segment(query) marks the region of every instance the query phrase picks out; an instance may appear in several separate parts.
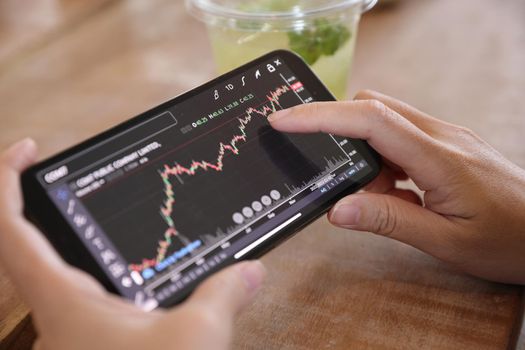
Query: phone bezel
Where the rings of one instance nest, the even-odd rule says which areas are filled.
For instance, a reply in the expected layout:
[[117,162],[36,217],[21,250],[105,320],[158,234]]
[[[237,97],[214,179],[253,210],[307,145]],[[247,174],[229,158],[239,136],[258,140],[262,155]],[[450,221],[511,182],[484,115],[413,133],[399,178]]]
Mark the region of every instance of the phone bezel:
[[[67,262],[88,272],[101,282],[108,291],[119,294],[117,289],[91,255],[80,239],[47,194],[45,189],[37,179],[37,174],[42,170],[97,144],[157,115],[173,105],[193,97],[237,75],[274,57],[282,58],[295,75],[299,77],[305,87],[312,95],[315,101],[335,101],[334,97],[310,68],[298,55],[286,50],[276,50],[262,56],[185,93],[171,99],[153,108],[61,152],[32,166],[23,173],[21,179],[25,206],[24,210],[26,217],[38,226],[54,247]],[[312,203],[307,208],[315,205],[315,211],[308,213],[244,256],[243,259],[252,259],[258,257],[290,237],[309,223],[321,216],[338,200],[346,195],[357,191],[377,176],[381,167],[380,156],[363,140],[352,140],[353,144],[368,163],[373,170],[363,178],[350,184],[339,193],[330,199]],[[180,291],[172,298],[160,305],[169,306],[179,302],[189,295],[202,278]],[[233,256],[219,265],[216,269],[222,268],[234,262]]]

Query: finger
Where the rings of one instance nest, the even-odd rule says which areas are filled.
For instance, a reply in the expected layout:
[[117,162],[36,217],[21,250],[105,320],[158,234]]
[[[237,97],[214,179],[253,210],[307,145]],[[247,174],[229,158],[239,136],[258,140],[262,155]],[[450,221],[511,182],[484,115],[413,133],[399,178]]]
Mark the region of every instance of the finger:
[[33,344],[32,349],[33,350],[43,350],[43,347],[41,338],[37,338]]
[[383,166],[379,174],[374,180],[364,187],[365,191],[376,193],[385,193],[389,191],[395,187],[396,179],[392,170],[388,166]]
[[405,180],[406,173],[401,175],[385,165],[382,168],[379,174],[374,180],[364,187],[364,190],[368,192],[383,194],[389,194],[418,205],[422,205],[422,200],[418,194],[411,190],[406,189],[402,189],[396,188],[396,180]]
[[354,99],[359,100],[378,100],[413,123],[419,128],[429,134],[433,134],[433,132],[446,123],[425,113],[406,103],[389,96],[383,94],[372,90],[362,90],[357,93]]
[[404,189],[394,188],[384,194],[387,194],[393,196],[414,204],[421,206],[422,204],[422,200],[420,196],[415,192],[411,190],[407,189]]
[[406,243],[445,261],[450,261],[449,257],[454,250],[454,235],[455,225],[446,218],[414,203],[409,202],[395,196],[383,194],[360,193],[345,197],[335,205],[329,214],[329,220],[335,225],[361,231],[368,231]]
[[57,280],[65,270],[65,265],[50,245],[34,227],[22,217],[22,199],[19,180],[21,172],[36,159],[36,144],[30,140],[25,140],[13,145],[0,156],[0,209],[0,260],[2,264],[30,306],[42,305],[47,303],[55,297],[57,289],[48,287],[56,284]]
[[29,138],[26,138],[14,144],[5,151],[2,156],[3,160],[11,167],[16,171],[21,172],[26,168],[32,164],[36,158],[37,154],[37,147],[35,141]]
[[409,177],[408,176],[404,171],[394,171],[394,176],[396,180],[403,181],[408,180]]
[[408,175],[406,173],[400,166],[385,158],[383,158],[382,161],[384,165],[389,167],[394,173],[395,176],[397,180],[404,180],[408,179]]
[[[0,167],[1,165],[5,176],[12,176],[13,174],[18,177],[21,172],[31,164],[33,163],[37,155],[37,148],[35,142],[31,139],[27,138],[14,144],[5,151],[0,157]],[[2,196],[1,208],[0,215],[4,214],[10,216],[14,214],[20,214],[22,211],[22,200],[17,178],[17,186],[2,186],[1,191],[5,193],[5,196]]]
[[331,102],[312,103],[300,105],[274,113],[267,118],[275,129],[286,132],[325,132],[355,138],[364,139],[384,157],[402,167],[405,172],[424,188],[432,187],[445,175],[435,160],[429,163],[429,159],[439,157],[437,142],[409,121],[380,102],[373,100],[365,101]]
[[230,320],[246,305],[252,300],[256,293],[260,288],[265,277],[266,271],[262,263],[257,261],[248,261],[233,265],[213,275],[203,282],[193,293],[188,302],[189,303],[205,305],[207,309],[225,319]]

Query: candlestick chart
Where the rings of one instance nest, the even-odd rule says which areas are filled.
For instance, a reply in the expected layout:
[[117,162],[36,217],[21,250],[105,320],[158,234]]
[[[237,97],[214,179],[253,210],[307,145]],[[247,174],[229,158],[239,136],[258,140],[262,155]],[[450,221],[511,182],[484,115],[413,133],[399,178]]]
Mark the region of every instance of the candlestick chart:
[[[176,263],[192,257],[208,247],[249,226],[251,222],[265,216],[276,206],[286,201],[341,165],[349,162],[348,154],[344,152],[329,134],[285,134],[275,131],[268,123],[267,116],[274,111],[302,103],[301,99],[289,84],[274,81],[260,92],[254,94],[254,99],[194,130],[194,134],[182,143],[171,133],[160,134],[157,139],[167,150],[163,156],[150,162],[135,173],[123,177],[110,186],[85,199],[85,204],[128,262],[128,270],[142,273],[153,270],[158,272]],[[206,113],[203,106],[186,109],[185,116],[196,116]]]
[[246,128],[252,120],[254,118],[266,117],[271,113],[276,111],[276,107],[281,107],[279,101],[279,97],[290,90],[288,86],[282,85],[267,95],[268,104],[263,105],[259,108],[251,107],[247,108],[244,117],[237,118],[238,122],[237,131],[228,142],[219,142],[217,155],[216,159],[212,161],[201,160],[199,161],[193,160],[188,167],[178,164],[171,166],[166,164],[160,173],[164,186],[164,191],[166,198],[160,209],[163,218],[168,226],[164,234],[163,239],[159,241],[156,257],[151,259],[143,259],[142,264],[131,264],[129,268],[135,271],[141,271],[147,268],[155,266],[163,260],[170,245],[176,236],[185,244],[189,244],[189,240],[177,231],[172,215],[173,211],[173,205],[175,201],[173,186],[170,177],[177,175],[184,175],[191,176],[195,175],[197,171],[206,171],[211,170],[219,172],[223,170],[224,163],[223,160],[226,154],[239,155],[239,143],[246,142],[247,138]]

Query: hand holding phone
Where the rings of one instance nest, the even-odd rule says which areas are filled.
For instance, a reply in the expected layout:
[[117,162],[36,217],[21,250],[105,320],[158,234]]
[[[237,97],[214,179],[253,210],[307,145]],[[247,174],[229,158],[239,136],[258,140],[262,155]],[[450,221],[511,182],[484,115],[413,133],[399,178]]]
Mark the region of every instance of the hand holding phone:
[[38,230],[22,217],[22,195],[20,189],[20,172],[36,160],[36,147],[34,142],[28,139],[17,143],[0,155],[0,260],[3,270],[7,272],[23,297],[25,302],[31,309],[31,318],[37,332],[37,339],[33,347],[37,349],[69,350],[74,349],[127,349],[172,348],[175,339],[178,347],[194,350],[216,349],[221,350],[229,349],[231,329],[235,314],[252,300],[266,274],[260,262],[254,261],[238,263],[221,271],[204,281],[187,301],[170,310],[146,312],[136,307],[127,300],[106,292],[99,283],[84,272],[65,263]]

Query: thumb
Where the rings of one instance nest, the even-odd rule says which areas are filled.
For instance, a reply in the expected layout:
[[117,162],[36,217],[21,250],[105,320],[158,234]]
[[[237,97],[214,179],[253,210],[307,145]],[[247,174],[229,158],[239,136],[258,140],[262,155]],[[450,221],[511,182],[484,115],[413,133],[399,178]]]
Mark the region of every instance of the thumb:
[[445,217],[419,205],[392,195],[369,193],[358,193],[346,197],[339,201],[329,213],[328,217],[331,223],[337,226],[362,231],[368,231],[394,239],[410,245],[443,260],[448,260],[447,256],[454,250],[453,243],[453,236],[454,224]]
[[258,290],[259,290],[266,275],[266,270],[263,264],[259,260],[239,263],[229,267],[213,275],[204,281],[195,291],[189,299],[188,303],[196,303],[204,306],[210,311],[222,317],[231,318],[252,300]]

